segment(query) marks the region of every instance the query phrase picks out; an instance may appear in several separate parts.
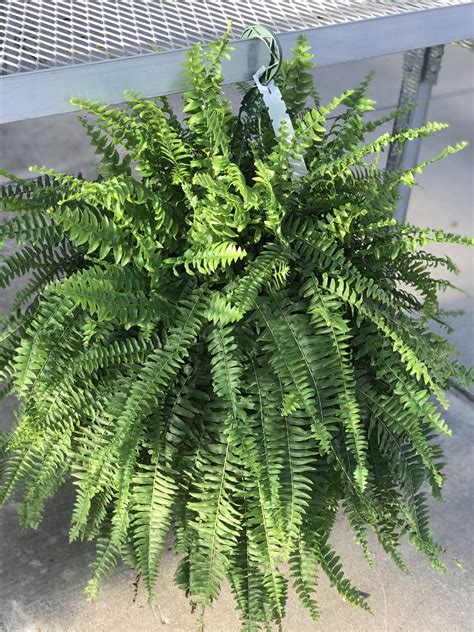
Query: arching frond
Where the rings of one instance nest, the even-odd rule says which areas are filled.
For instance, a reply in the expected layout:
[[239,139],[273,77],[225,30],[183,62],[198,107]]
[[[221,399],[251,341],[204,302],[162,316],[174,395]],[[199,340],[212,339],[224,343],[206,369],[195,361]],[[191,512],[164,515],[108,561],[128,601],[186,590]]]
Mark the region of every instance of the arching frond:
[[[367,96],[370,78],[322,106],[313,83],[311,54],[303,36],[277,78],[296,134],[291,139],[284,124],[276,134],[264,102],[255,88],[247,91],[236,117],[224,93],[221,67],[230,50],[229,33],[205,50],[199,43],[187,55],[183,117],[165,100],[127,93],[124,104],[112,107],[87,100],[73,101],[86,114],[80,119],[98,158],[99,176],[91,180],[40,167],[36,180],[22,180],[0,169],[10,183],[0,186],[0,211],[7,213],[0,227],[0,243],[8,249],[0,259],[0,289],[23,283],[0,322],[0,398],[12,393],[20,399],[16,425],[0,441],[0,504],[17,497],[22,525],[37,527],[50,499],[69,478],[76,489],[69,538],[96,541],[96,556],[86,594],[96,598],[103,580],[122,559],[137,570],[152,601],[164,546],[171,540],[181,558],[175,578],[204,622],[204,611],[218,596],[223,582],[229,580],[244,630],[255,632],[284,625],[289,585],[315,621],[324,607],[317,597],[318,580],[325,575],[345,601],[367,610],[366,600],[346,577],[330,538],[337,516],[346,521],[370,568],[372,533],[400,570],[408,570],[399,546],[405,537],[441,571],[444,553],[429,526],[429,493],[439,500],[445,475],[438,434],[450,434],[441,414],[452,379],[470,385],[474,372],[453,359],[456,350],[432,325],[451,331],[450,315],[440,307],[440,291],[451,288],[456,266],[448,255],[428,249],[429,244],[473,245],[473,239],[445,231],[398,224],[393,218],[400,185],[412,186],[425,167],[464,148],[460,142],[404,172],[382,170],[380,157],[387,147],[430,136],[446,126],[436,122],[367,140],[367,135],[394,115],[366,121],[375,103]],[[293,164],[303,156],[309,173],[297,179]]]

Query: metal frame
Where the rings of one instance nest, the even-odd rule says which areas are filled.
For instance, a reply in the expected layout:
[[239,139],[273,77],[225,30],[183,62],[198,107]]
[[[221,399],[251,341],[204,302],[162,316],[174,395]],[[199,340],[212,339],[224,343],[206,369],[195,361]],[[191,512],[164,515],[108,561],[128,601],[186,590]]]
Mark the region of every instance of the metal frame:
[[[122,103],[124,88],[149,97],[178,93],[187,88],[182,70],[187,48],[197,41],[205,43],[214,39],[224,30],[229,18],[233,20],[236,33],[255,23],[270,27],[278,36],[283,58],[288,57],[298,36],[304,32],[312,49],[317,51],[318,66],[322,66],[405,51],[399,106],[416,102],[415,108],[395,121],[394,130],[420,126],[425,122],[432,86],[436,83],[445,42],[460,41],[471,48],[474,35],[474,4],[468,0],[251,0],[213,0],[197,3],[192,0],[182,0],[178,3],[145,0],[2,0],[0,7],[0,124],[73,111],[69,99],[73,96],[111,103]],[[224,84],[249,80],[268,59],[267,47],[258,39],[234,42],[235,50],[230,61],[223,65]],[[391,146],[386,169],[408,169],[416,165],[420,144],[418,139],[401,147]],[[400,204],[394,216],[404,222],[411,190],[403,185],[400,189]],[[145,52],[160,46],[161,52]]]
[[[403,76],[399,100],[399,107],[401,108],[412,103],[417,105],[414,109],[397,117],[394,124],[394,133],[409,127],[415,128],[425,124],[432,88],[437,82],[444,50],[443,44],[423,49],[416,49],[405,53],[403,67]],[[403,145],[403,147],[391,144],[386,166],[387,170],[406,170],[416,166],[422,139],[419,138]],[[408,186],[400,186],[399,190],[400,198],[399,204],[394,214],[395,219],[401,222],[405,220],[411,191]]]
[[[281,14],[276,28],[284,56],[288,56],[299,34],[305,33],[317,55],[320,66],[437,45],[452,41],[471,38],[474,34],[474,5],[466,0],[348,0],[316,0],[249,2],[232,3],[226,1],[202,3],[205,8],[232,5],[242,21],[251,7],[254,14],[257,4],[277,8]],[[71,95],[115,104],[123,101],[124,88],[149,96],[177,93],[185,88],[182,66],[186,48],[85,63],[71,54],[70,64],[64,59],[60,62],[67,65],[56,66],[58,54],[50,61],[53,67],[25,72],[13,72],[0,77],[0,123],[4,123],[71,111],[75,109],[69,102]],[[225,83],[249,80],[257,69],[267,60],[264,43],[256,41],[235,42],[235,49],[231,61],[225,63],[223,70]],[[295,6],[300,7],[299,21],[293,18],[293,30],[285,30],[282,25],[286,7],[294,12]],[[199,38],[205,42],[216,38],[216,22]],[[198,5],[187,1],[175,4],[178,15],[181,8]],[[309,28],[297,29],[294,25],[306,22],[314,24]],[[118,0],[96,0],[95,4],[114,4]],[[326,6],[330,17],[319,16],[318,11],[323,13]],[[73,0],[51,0],[51,4],[69,2]],[[22,0],[40,5],[44,0]],[[7,6],[10,2],[17,4],[19,0],[4,0]],[[0,25],[0,31],[7,32],[6,25]],[[356,19],[356,9],[364,19]],[[89,0],[78,0],[86,7]],[[5,57],[9,45],[6,37]],[[184,37],[181,43],[184,47],[187,41]],[[300,10],[306,8],[307,16]],[[210,14],[210,21],[216,17]]]

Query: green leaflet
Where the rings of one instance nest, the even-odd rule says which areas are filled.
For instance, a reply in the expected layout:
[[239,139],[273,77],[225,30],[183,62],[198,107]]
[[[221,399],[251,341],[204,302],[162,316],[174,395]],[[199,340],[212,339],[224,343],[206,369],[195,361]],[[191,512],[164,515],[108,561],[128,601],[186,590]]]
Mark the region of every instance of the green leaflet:
[[[127,92],[125,107],[112,107],[87,100],[74,102],[88,115],[80,120],[99,158],[99,177],[92,181],[40,167],[37,179],[27,182],[0,170],[11,183],[0,186],[0,211],[7,213],[0,227],[0,242],[10,249],[0,259],[0,289],[23,281],[10,310],[0,317],[1,398],[12,392],[21,400],[17,425],[1,440],[0,501],[5,504],[17,491],[22,525],[37,527],[48,499],[70,478],[76,490],[69,537],[96,541],[97,553],[86,594],[96,598],[102,581],[121,559],[136,568],[151,600],[155,595],[162,550],[172,529],[180,561],[175,579],[199,610],[200,623],[226,580],[230,582],[244,630],[256,631],[284,624],[289,583],[313,620],[319,617],[318,580],[324,573],[345,601],[368,610],[368,605],[344,574],[338,555],[328,543],[337,514],[344,517],[370,566],[370,531],[401,570],[407,570],[398,547],[404,536],[441,571],[444,551],[434,539],[429,526],[428,491],[440,499],[444,476],[439,434],[450,435],[441,415],[450,381],[471,384],[474,374],[452,358],[455,350],[431,325],[453,329],[439,303],[439,292],[454,286],[437,272],[457,273],[451,258],[423,249],[431,243],[472,244],[474,240],[440,230],[397,224],[392,218],[399,185],[413,186],[416,177],[433,162],[463,149],[461,142],[408,171],[386,173],[378,167],[380,155],[392,143],[403,144],[444,129],[438,122],[368,141],[367,136],[394,115],[369,122],[364,117],[375,105],[368,95],[370,79],[321,106],[313,81],[311,54],[303,37],[277,79],[296,132],[294,141],[274,133],[263,103],[254,90],[246,94],[237,117],[223,94],[221,64],[229,52],[229,33],[204,51],[199,44],[189,52],[185,70],[189,80],[181,117],[164,98],[150,100]],[[309,174],[295,183],[290,160],[295,153],[304,156]]]
[[135,326],[143,326],[154,321],[165,320],[171,313],[170,305],[156,292],[148,296],[148,278],[137,270],[126,272],[124,268],[97,266],[73,274],[59,283],[52,284],[48,289],[55,294],[68,298],[97,318],[97,322],[110,321],[127,329]]
[[331,340],[333,348],[334,366],[334,381],[338,380],[340,396],[339,400],[341,420],[345,426],[346,434],[346,442],[349,450],[355,455],[356,465],[354,476],[360,488],[364,491],[367,481],[368,472],[365,464],[367,449],[367,442],[362,425],[360,410],[355,391],[355,378],[351,359],[348,350],[350,346],[349,326],[342,315],[341,305],[320,293],[317,286],[311,286],[306,295],[311,295],[311,301],[309,309],[316,336],[322,338],[328,336]]

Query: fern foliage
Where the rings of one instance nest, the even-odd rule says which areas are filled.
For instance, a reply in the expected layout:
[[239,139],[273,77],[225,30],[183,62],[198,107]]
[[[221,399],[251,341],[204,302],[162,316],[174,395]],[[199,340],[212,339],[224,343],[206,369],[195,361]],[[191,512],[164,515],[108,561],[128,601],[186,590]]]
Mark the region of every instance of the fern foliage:
[[[227,35],[205,52],[197,45],[188,56],[189,89],[184,96],[184,118],[180,121],[165,99],[149,101],[131,93],[124,109],[77,100],[84,112],[83,125],[100,158],[98,179],[91,181],[39,167],[37,181],[18,180],[2,188],[0,208],[10,214],[0,228],[0,241],[16,243],[16,250],[1,257],[0,282],[2,288],[27,275],[11,310],[2,316],[0,347],[3,394],[13,392],[21,401],[18,422],[4,443],[0,498],[4,503],[20,490],[20,517],[25,525],[37,526],[46,501],[70,478],[76,490],[70,537],[97,540],[97,556],[87,594],[96,596],[102,579],[122,558],[135,566],[153,599],[162,550],[171,529],[181,558],[176,578],[194,604],[205,608],[218,596],[222,581],[229,580],[246,630],[256,630],[283,621],[289,581],[314,620],[321,610],[315,594],[320,574],[326,574],[344,600],[367,609],[367,604],[345,575],[329,539],[338,510],[343,513],[368,559],[368,532],[373,531],[388,554],[403,568],[398,546],[404,535],[440,569],[443,553],[429,530],[426,490],[439,497],[443,481],[442,459],[435,435],[449,432],[440,414],[451,377],[468,384],[473,375],[452,358],[454,349],[430,327],[445,320],[437,296],[449,283],[431,275],[434,268],[455,271],[455,264],[424,249],[429,242],[472,243],[463,237],[396,223],[392,218],[400,183],[410,186],[429,161],[408,172],[382,172],[376,160],[391,143],[402,144],[444,129],[438,122],[366,141],[376,125],[363,119],[374,103],[367,96],[368,81],[323,106],[312,83],[311,57],[303,38],[278,79],[296,128],[294,140],[274,134],[264,108],[247,96],[239,115],[234,115],[222,92],[221,60],[229,54]],[[296,153],[305,158],[309,174],[298,180],[292,179],[292,158]],[[437,159],[463,148],[462,144],[445,150]]]

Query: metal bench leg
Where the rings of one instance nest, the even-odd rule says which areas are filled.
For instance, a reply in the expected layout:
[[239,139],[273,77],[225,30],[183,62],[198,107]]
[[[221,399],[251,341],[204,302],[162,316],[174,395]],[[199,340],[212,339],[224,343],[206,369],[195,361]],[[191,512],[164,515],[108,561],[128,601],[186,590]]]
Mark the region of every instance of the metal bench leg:
[[[432,88],[436,83],[441,65],[441,61],[444,49],[444,45],[438,45],[429,48],[412,50],[405,53],[403,65],[403,76],[399,100],[399,108],[411,103],[416,103],[416,107],[410,111],[397,117],[394,123],[394,133],[403,129],[422,126],[426,121],[427,112]],[[402,146],[392,145],[388,154],[387,165],[387,170],[403,170],[412,168],[417,164],[421,138],[406,143]],[[400,202],[393,216],[400,222],[405,222],[411,189],[402,185],[400,189]]]

